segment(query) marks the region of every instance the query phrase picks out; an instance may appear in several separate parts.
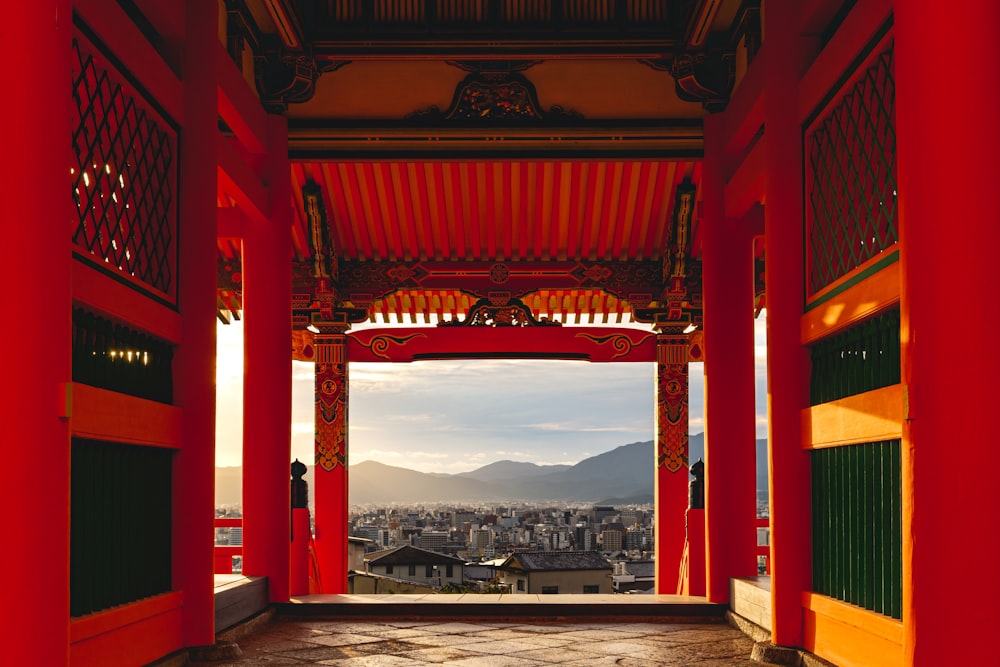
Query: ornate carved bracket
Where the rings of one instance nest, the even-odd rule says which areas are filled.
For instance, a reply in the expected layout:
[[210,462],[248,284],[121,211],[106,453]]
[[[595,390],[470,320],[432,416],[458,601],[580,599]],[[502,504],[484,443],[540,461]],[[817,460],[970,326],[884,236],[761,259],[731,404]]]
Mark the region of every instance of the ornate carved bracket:
[[696,188],[690,181],[686,180],[677,187],[672,227],[673,237],[667,252],[664,257],[664,283],[672,290],[674,283],[684,280],[688,273],[687,263],[690,246],[690,235],[695,204]]
[[[400,262],[392,263],[349,260],[340,262],[338,291],[343,299],[358,303],[370,303],[400,289],[459,289],[483,299],[502,289],[506,296],[520,298],[542,287],[557,289],[602,289],[624,300],[653,300],[662,290],[662,264],[657,261],[631,262],[476,262]],[[305,272],[301,267],[296,276]],[[298,280],[308,280],[305,275]]]
[[227,258],[220,254],[217,263],[217,288],[223,290],[238,292],[242,292],[242,270],[240,257]]
[[633,316],[636,321],[652,324],[657,331],[678,333],[690,325],[702,326],[703,320],[701,261],[687,257],[686,264],[687,274],[681,279],[674,279],[655,301],[645,304],[633,303]]
[[693,52],[680,52],[668,57],[653,59],[641,59],[640,62],[658,71],[669,72],[674,79],[676,92],[680,99],[691,102],[700,102],[704,108],[710,112],[723,111],[728,104],[735,80],[735,56],[731,49],[714,47],[705,51]]
[[720,49],[713,49],[705,52],[695,53],[681,53],[674,57],[671,68],[677,94],[683,100],[701,103],[705,109],[711,112],[723,111],[728,104],[735,77],[733,55]]
[[500,67],[472,62],[450,61],[455,65],[472,72],[458,84],[449,108],[443,112],[435,106],[411,115],[409,119],[430,124],[446,123],[476,125],[493,124],[518,125],[528,123],[542,123],[553,120],[577,120],[583,117],[579,114],[554,106],[547,111],[541,107],[533,84],[524,76],[518,72],[532,65],[533,61],[514,63],[500,63]]
[[314,95],[316,82],[322,73],[333,71],[349,63],[349,61],[323,61],[321,65],[312,55],[303,52],[291,53],[279,48],[267,51],[255,57],[255,78],[262,105],[270,113],[282,113],[287,110],[289,104],[307,102]]
[[309,242],[312,253],[312,264],[311,277],[318,279],[323,279],[335,284],[339,279],[338,262],[329,238],[330,233],[326,218],[326,208],[323,201],[321,188],[310,180],[302,187],[303,203],[309,234]]
[[553,326],[561,326],[560,322],[548,320],[547,318],[536,319],[529,308],[518,299],[514,298],[502,303],[494,303],[490,299],[484,298],[478,301],[472,307],[464,320],[453,320],[441,323],[437,326],[495,327]]
[[702,321],[702,293],[700,261],[689,256],[690,240],[696,196],[696,188],[690,181],[678,185],[671,228],[671,238],[662,260],[661,290],[646,304],[633,302],[633,316],[637,321],[650,323],[659,330],[683,329],[690,325],[700,325]]

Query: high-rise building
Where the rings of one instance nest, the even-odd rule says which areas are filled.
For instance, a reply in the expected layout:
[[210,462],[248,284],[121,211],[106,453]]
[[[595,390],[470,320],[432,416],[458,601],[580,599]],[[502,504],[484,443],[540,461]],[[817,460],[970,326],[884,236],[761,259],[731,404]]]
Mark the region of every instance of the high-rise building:
[[601,532],[601,550],[605,552],[611,552],[622,551],[623,545],[623,535],[621,531],[613,529],[608,529]]
[[418,541],[419,547],[426,550],[435,551],[439,550],[449,539],[450,533],[446,531],[425,530],[420,533]]

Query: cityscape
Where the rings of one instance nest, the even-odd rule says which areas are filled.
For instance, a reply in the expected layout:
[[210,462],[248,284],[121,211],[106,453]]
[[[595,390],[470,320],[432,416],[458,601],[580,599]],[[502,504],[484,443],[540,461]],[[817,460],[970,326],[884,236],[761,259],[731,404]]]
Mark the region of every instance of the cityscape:
[[[351,586],[354,592],[638,593],[652,592],[654,585],[653,505],[567,505],[520,503],[501,505],[455,505],[436,503],[386,506],[367,505],[353,506],[350,514]],[[242,543],[242,528],[217,528],[216,544],[236,546]],[[238,518],[238,505],[219,507],[217,517]],[[240,570],[240,556],[234,556],[234,573]]]
[[[357,593],[469,593],[652,593],[655,585],[654,562],[655,549],[654,506],[649,504],[615,506],[598,504],[517,502],[504,504],[468,503],[365,504],[352,506],[350,514],[350,591]],[[216,545],[241,546],[242,527],[216,528]],[[218,518],[238,518],[241,510],[237,504],[217,508]],[[767,528],[758,529],[758,545],[768,544]],[[758,501],[757,517],[768,516],[766,501]],[[241,570],[241,557],[233,556],[233,572]]]
[[[652,593],[654,588],[655,519],[652,440],[624,445],[572,465],[539,466],[524,462],[498,461],[461,474],[425,473],[368,461],[350,466],[349,561],[349,590],[358,593],[475,592]],[[217,467],[217,517],[232,519],[241,517],[241,467]],[[766,440],[758,440],[756,474],[756,511],[758,518],[768,517]],[[242,527],[216,527],[216,545],[241,546]],[[689,436],[691,461],[704,457],[704,434]],[[769,544],[768,528],[758,526],[758,546]],[[314,471],[309,467],[304,475],[311,493]],[[241,557],[233,554],[233,572],[241,572]],[[765,571],[767,562],[759,562],[758,571]]]

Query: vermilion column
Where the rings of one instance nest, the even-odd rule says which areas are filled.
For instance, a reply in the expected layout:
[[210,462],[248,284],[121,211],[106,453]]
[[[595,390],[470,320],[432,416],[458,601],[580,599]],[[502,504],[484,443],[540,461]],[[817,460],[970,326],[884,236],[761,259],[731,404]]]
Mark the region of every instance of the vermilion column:
[[656,450],[655,516],[656,594],[672,594],[677,591],[679,568],[683,554],[685,535],[685,514],[688,503],[688,401],[688,338],[685,334],[662,334],[657,335]]
[[270,115],[267,120],[268,148],[267,165],[271,213],[266,221],[250,220],[243,245],[244,355],[244,404],[243,497],[244,537],[243,574],[267,576],[270,599],[274,602],[289,600],[289,575],[290,505],[289,468],[291,456],[291,219],[290,176],[287,154],[287,127],[284,118]]
[[3,663],[13,665],[65,665],[68,660],[69,628],[69,491],[70,463],[69,430],[63,398],[71,375],[71,221],[76,215],[68,177],[71,149],[71,104],[70,51],[72,23],[70,2],[61,0],[11,4],[0,28],[0,54],[7,66],[0,68],[0,84],[10,95],[14,90],[30,112],[7,114],[0,128],[4,157],[0,160],[3,194],[0,198],[0,229],[4,230],[0,253],[0,339],[4,353],[0,409],[0,448],[4,462],[0,469],[0,502],[4,508],[0,571],[3,575],[0,625],[4,638]]
[[[1000,537],[994,523],[1000,509],[1000,450],[997,446],[997,378],[1000,373],[1000,312],[991,301],[997,280],[996,249],[1000,243],[996,196],[1000,175],[1000,127],[1000,71],[993,49],[1000,37],[1000,5],[986,0],[958,0],[946,3],[895,3],[896,116],[902,288],[901,296],[903,380],[907,398],[903,435],[902,478],[903,502],[903,586],[904,664],[918,666],[954,663],[957,647],[964,665],[996,663],[995,641],[989,629],[1000,625],[1000,582],[996,576]],[[927,44],[943,35],[961,36],[949,41],[947,59],[935,58]],[[942,316],[942,303],[960,318],[953,322]],[[942,583],[942,573],[950,573],[950,582]]]
[[706,459],[705,463],[706,597],[712,602],[729,603],[730,577],[756,576],[756,481],[753,304],[754,300],[752,230],[742,222],[725,219],[722,164],[721,117],[711,116],[705,120],[705,160],[704,165],[702,261],[704,300]]
[[214,58],[204,57],[218,48],[217,7],[201,0],[187,0],[185,7],[185,40],[181,62],[185,114],[180,132],[179,235],[178,303],[181,316],[181,344],[177,347],[174,364],[176,402],[183,410],[183,446],[175,457],[173,535],[174,589],[184,591],[184,641],[186,645],[214,644],[214,536],[215,392],[217,227],[216,223],[218,114]]
[[808,402],[808,358],[800,340],[800,321],[803,310],[804,281],[803,266],[802,134],[796,103],[803,61],[799,37],[798,0],[770,0],[765,16],[767,41],[764,77],[765,163],[765,241],[767,302],[769,470],[771,526],[772,600],[772,640],[778,645],[801,646],[803,641],[802,592],[811,588],[811,525],[810,470],[808,456],[802,449],[800,411]]
[[315,501],[314,515],[316,550],[322,593],[346,593],[348,561],[348,480],[347,462],[348,430],[348,372],[347,337],[342,329],[324,330],[321,326],[321,332],[315,336],[314,345],[316,355],[315,376]]

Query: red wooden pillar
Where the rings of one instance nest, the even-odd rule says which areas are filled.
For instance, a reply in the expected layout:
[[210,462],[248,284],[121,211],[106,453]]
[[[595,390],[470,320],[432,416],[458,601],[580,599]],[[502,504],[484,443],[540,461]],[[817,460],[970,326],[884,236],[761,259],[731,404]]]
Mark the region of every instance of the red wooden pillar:
[[290,176],[287,153],[287,124],[282,116],[267,116],[267,135],[268,139],[267,174],[271,211],[267,220],[250,220],[243,243],[244,355],[244,414],[243,491],[244,540],[243,573],[249,575],[268,576],[270,601],[277,602],[289,600],[289,575],[290,503],[289,469],[291,454],[291,219]]
[[798,82],[803,72],[798,0],[770,0],[765,15],[767,40],[764,79],[764,112],[766,149],[765,220],[765,250],[766,262],[770,479],[772,578],[772,640],[778,645],[801,646],[803,641],[802,592],[811,588],[811,522],[810,471],[808,455],[802,450],[800,410],[808,404],[808,358],[800,337],[800,322],[803,311],[804,278],[803,269],[803,201],[802,132],[798,115]]
[[706,596],[706,559],[705,549],[706,539],[705,532],[706,522],[704,509],[695,509],[689,508],[686,512],[686,521],[688,553],[687,575],[684,581],[678,583],[681,595]]
[[0,340],[4,354],[0,410],[0,448],[4,454],[0,472],[0,502],[4,506],[3,545],[0,549],[0,570],[3,574],[0,626],[4,635],[3,662],[12,665],[65,665],[68,660],[69,628],[69,524],[70,444],[65,401],[66,385],[71,379],[71,219],[76,216],[69,182],[72,86],[69,69],[72,22],[70,3],[64,0],[43,0],[11,5],[0,29],[0,52],[6,65],[0,72],[3,90],[16,94],[30,112],[7,114],[0,130],[4,155],[0,161],[4,196],[0,197],[0,228],[4,229],[0,253]]
[[[1000,243],[995,200],[1000,176],[1000,127],[1000,70],[991,49],[1000,37],[1000,6],[987,0],[959,0],[947,3],[895,3],[896,112],[901,261],[902,379],[907,396],[902,455],[904,664],[918,666],[954,663],[957,649],[964,665],[996,663],[995,643],[988,629],[1000,624],[1000,583],[996,576],[1000,536],[993,523],[1000,509],[997,479],[1000,468],[1000,449],[996,445],[996,379],[1000,371],[1000,312],[990,300],[996,281],[996,248]],[[936,59],[927,45],[942,35],[960,36],[949,41],[947,60]],[[955,323],[942,315],[942,304],[959,318]],[[955,591],[965,588],[961,604],[955,604]],[[942,584],[942,572],[958,578]],[[956,340],[963,354],[955,358]]]
[[314,344],[316,356],[315,369],[315,454],[314,485],[315,510],[314,515],[316,550],[322,593],[346,593],[348,561],[348,490],[347,450],[348,442],[348,373],[347,336],[342,328],[321,328],[321,332],[315,336]]
[[705,149],[703,203],[703,262],[705,365],[705,439],[706,597],[712,602],[729,603],[730,577],[756,576],[756,481],[753,308],[754,299],[752,230],[745,221],[725,220],[722,164],[723,148],[721,141],[722,117],[714,115],[705,120]]
[[657,594],[671,594],[677,591],[679,568],[683,554],[685,538],[685,514],[688,503],[688,402],[688,336],[680,334],[662,334],[657,334],[656,470],[655,495],[656,528],[655,533],[656,570],[655,577]]
[[291,541],[289,550],[290,566],[289,584],[290,596],[297,596],[309,594],[309,546],[311,530],[310,519],[310,513],[308,507],[292,509],[292,522]]
[[181,341],[174,359],[175,401],[183,410],[183,446],[175,457],[174,470],[173,558],[174,588],[184,592],[184,645],[206,645],[214,643],[214,525],[216,282],[217,250],[216,231],[217,161],[216,142],[218,135],[217,97],[214,58],[204,57],[218,49],[217,7],[201,0],[187,0],[185,12],[185,40],[181,62],[184,91],[184,116],[180,134],[179,233],[178,299],[181,318]]

